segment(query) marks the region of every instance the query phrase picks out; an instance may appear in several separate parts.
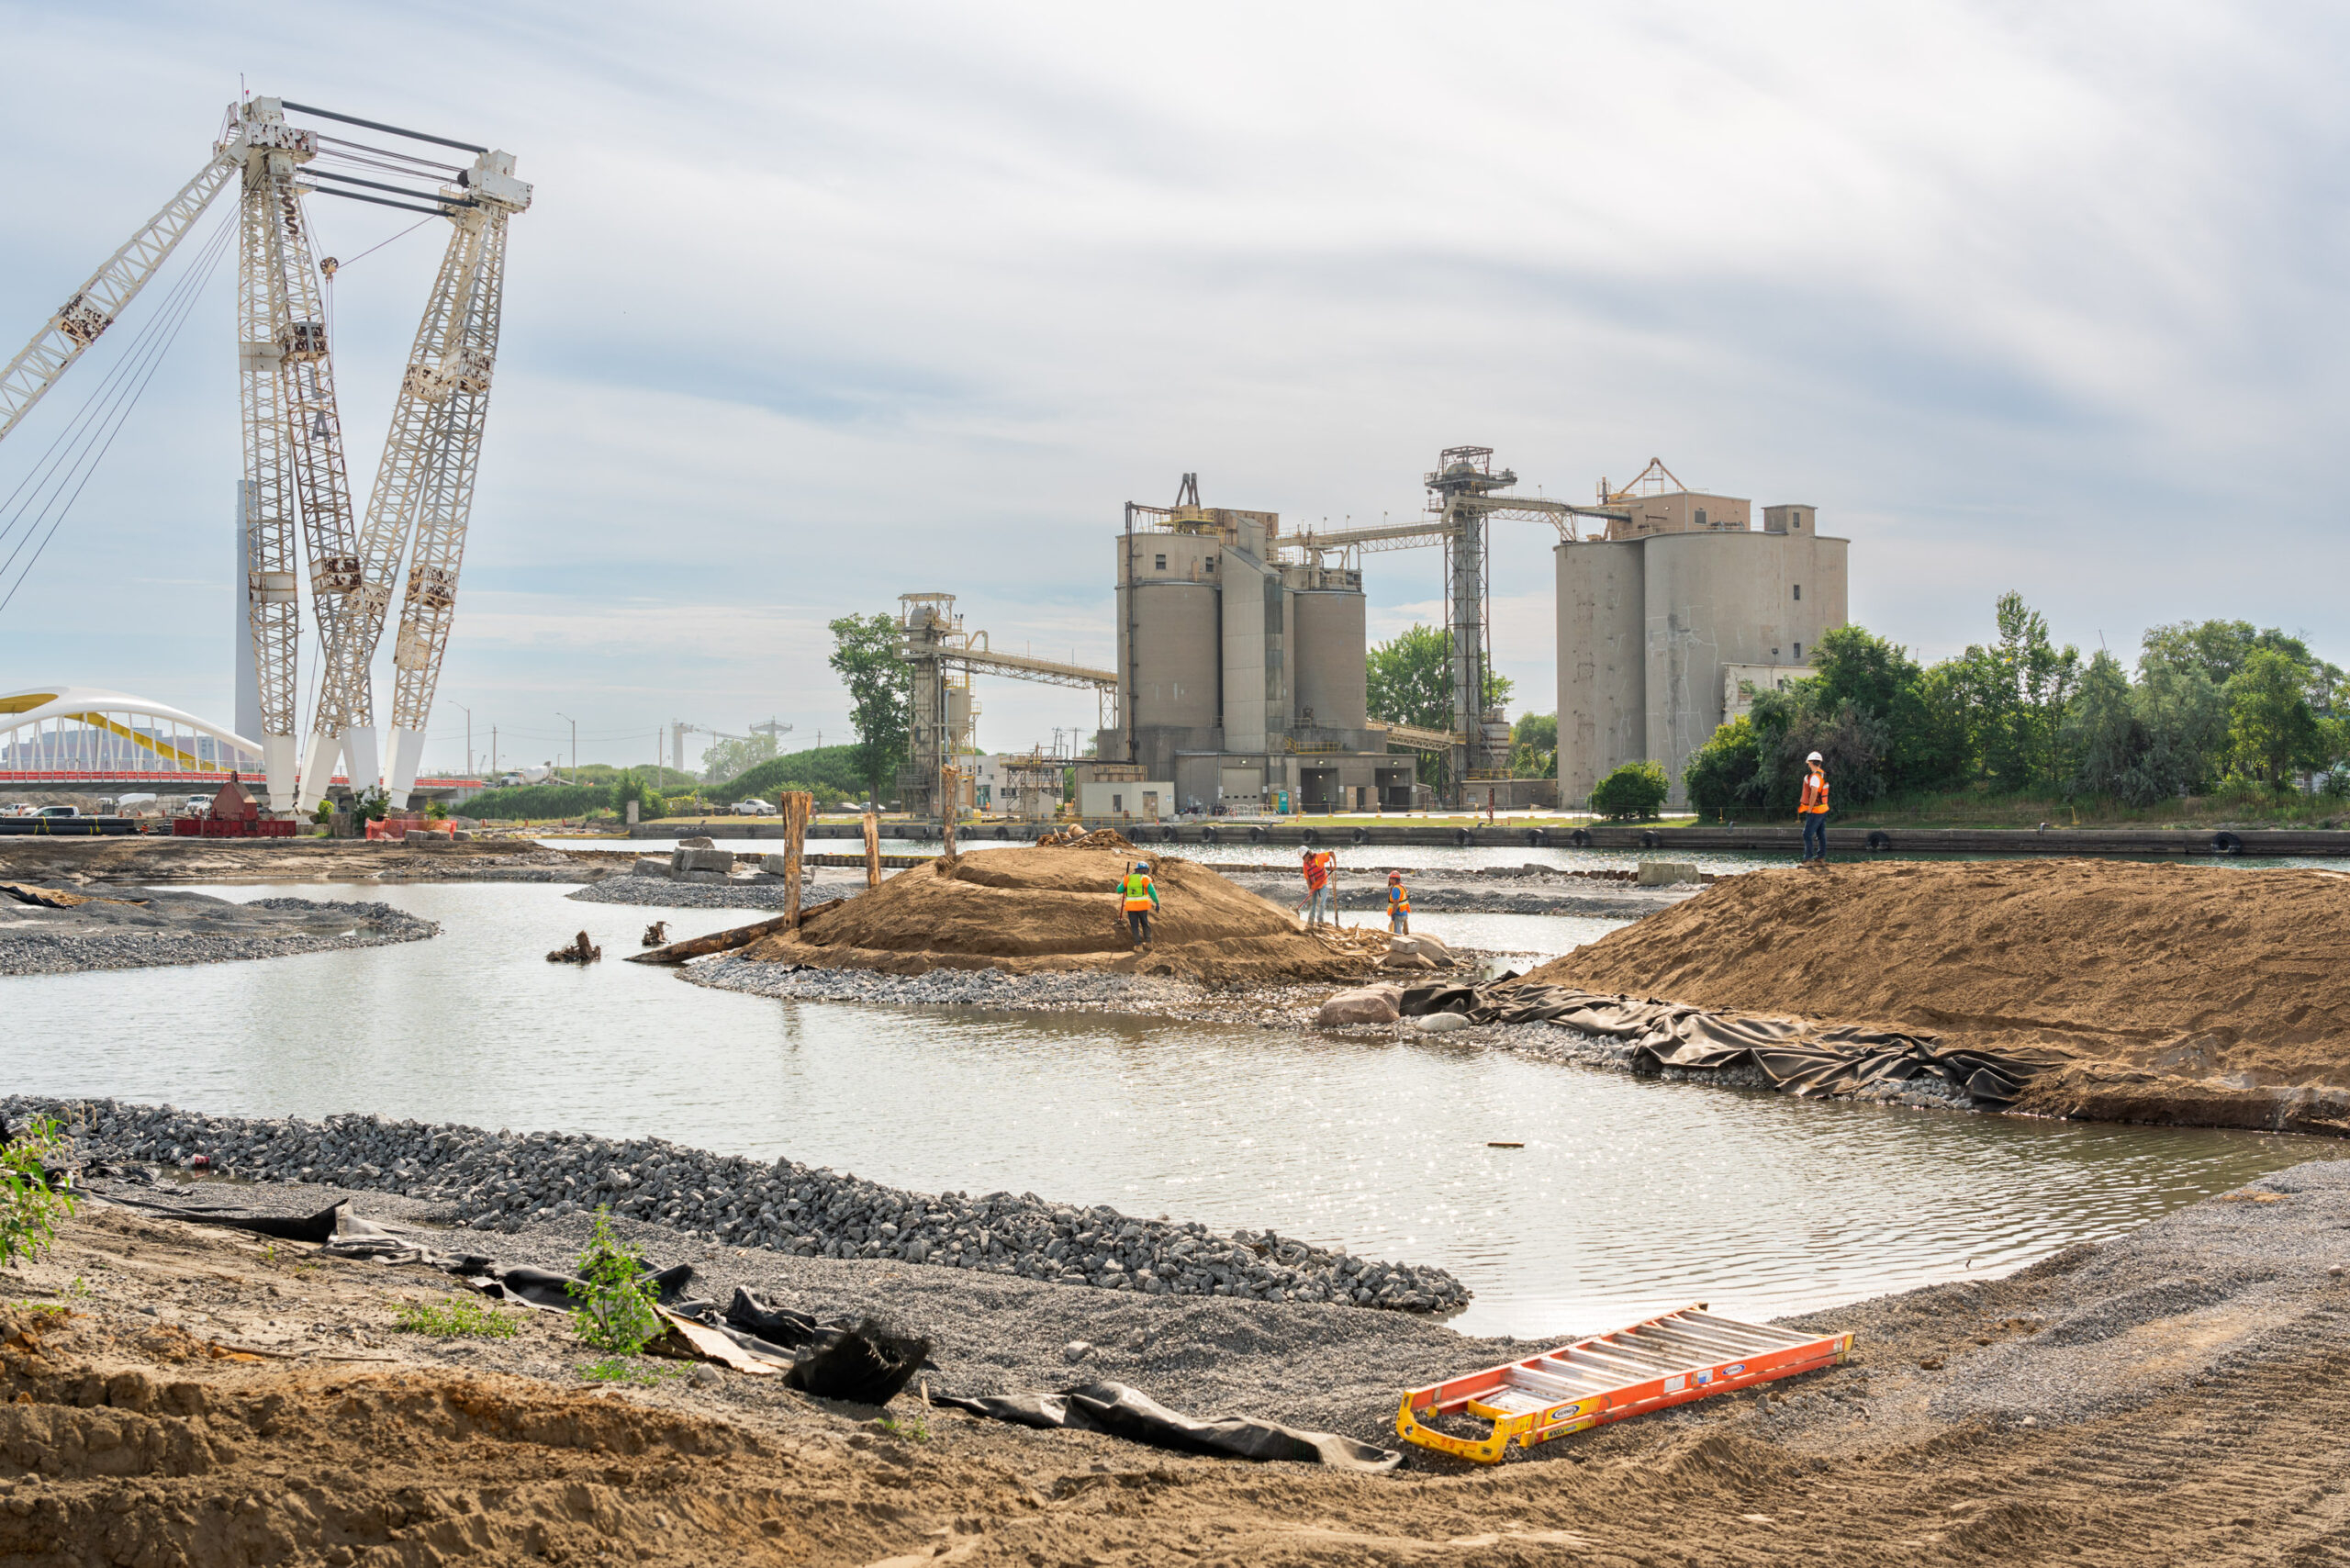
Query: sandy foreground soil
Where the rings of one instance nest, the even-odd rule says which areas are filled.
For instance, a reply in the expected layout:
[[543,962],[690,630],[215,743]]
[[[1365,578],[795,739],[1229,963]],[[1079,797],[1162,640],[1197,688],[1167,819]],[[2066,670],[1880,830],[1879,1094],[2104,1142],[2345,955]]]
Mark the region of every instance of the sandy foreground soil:
[[[573,1562],[1400,1563],[2336,1562],[2350,1560],[2350,1162],[2302,1165],[2103,1246],[2077,1248],[2015,1276],[1863,1303],[1801,1320],[1859,1333],[1852,1365],[1577,1436],[1482,1471],[1413,1450],[1409,1469],[1383,1477],[1183,1457],[1090,1434],[1026,1432],[924,1406],[912,1393],[883,1411],[820,1402],[735,1374],[670,1375],[645,1388],[588,1384],[560,1317],[517,1307],[514,1338],[442,1341],[395,1329],[399,1305],[452,1295],[445,1275],[352,1260],[93,1203],[44,1260],[0,1276],[0,1560],[28,1564]],[[817,1312],[878,1299],[936,1337],[934,1385],[975,1393],[1007,1369],[976,1364],[997,1316],[1035,1339],[1045,1314],[1099,1315],[1109,1360],[1070,1375],[1183,1387],[1217,1408],[1386,1435],[1319,1395],[1337,1364],[1312,1349],[1313,1325],[1351,1316],[1377,1327],[1347,1350],[1364,1369],[1426,1361],[1440,1327],[1375,1314],[1238,1303],[1199,1323],[1181,1305],[1023,1282],[959,1282],[953,1271],[806,1260],[771,1289]],[[777,1263],[713,1249],[693,1260],[717,1279]],[[356,1206],[394,1218],[400,1200],[363,1194]]]

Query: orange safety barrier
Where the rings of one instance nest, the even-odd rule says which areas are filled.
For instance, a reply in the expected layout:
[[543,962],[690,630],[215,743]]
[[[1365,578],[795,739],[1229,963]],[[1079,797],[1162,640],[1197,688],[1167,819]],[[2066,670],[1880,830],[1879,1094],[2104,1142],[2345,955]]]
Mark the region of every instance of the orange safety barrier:
[[[1851,1355],[1852,1333],[1817,1336],[1714,1316],[1700,1303],[1607,1334],[1405,1394],[1399,1410],[1395,1430],[1406,1441],[1478,1462],[1499,1463],[1513,1439],[1523,1448],[1583,1429],[1758,1383],[1842,1363]],[[1421,1425],[1424,1419],[1455,1416],[1479,1417],[1491,1424],[1483,1439],[1456,1437]]]

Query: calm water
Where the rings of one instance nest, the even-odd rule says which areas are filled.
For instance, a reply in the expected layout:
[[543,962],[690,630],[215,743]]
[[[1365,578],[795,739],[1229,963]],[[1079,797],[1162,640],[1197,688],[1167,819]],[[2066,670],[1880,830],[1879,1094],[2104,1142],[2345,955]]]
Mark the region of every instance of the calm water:
[[[0,980],[10,1039],[48,1044],[11,1052],[1,1082],[22,1092],[124,1096],[223,1113],[310,1115],[350,1110],[501,1127],[658,1136],[722,1151],[811,1160],[919,1190],[1013,1191],[1284,1233],[1451,1268],[1479,1294],[1462,1327],[1533,1334],[1592,1327],[1690,1299],[1762,1316],[2021,1264],[2079,1239],[2098,1239],[2337,1145],[2274,1136],[2081,1126],[1818,1103],[1541,1064],[1454,1045],[1337,1040],[1098,1015],[990,1015],[781,1002],[707,990],[620,958],[655,912],[568,901],[560,888],[491,884],[342,889],[208,889],[240,900],[274,893],[381,899],[444,923],[431,942],[253,963]],[[1427,916],[1448,936],[1502,923],[1533,952],[1564,951],[1607,924],[1508,916]],[[544,963],[543,954],[583,927],[607,948],[606,962],[583,969]],[[740,923],[740,912],[671,912],[673,939]]]

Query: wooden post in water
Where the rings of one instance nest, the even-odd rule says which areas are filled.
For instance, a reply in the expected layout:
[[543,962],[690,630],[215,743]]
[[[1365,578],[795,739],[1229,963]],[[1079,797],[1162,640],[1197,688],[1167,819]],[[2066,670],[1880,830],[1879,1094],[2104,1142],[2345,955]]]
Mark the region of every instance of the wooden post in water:
[[785,836],[784,857],[786,883],[784,929],[798,929],[800,915],[803,869],[803,846],[812,810],[812,793],[805,791],[784,791],[780,800]]
[[881,880],[878,815],[871,811],[863,814],[862,827],[868,890],[878,888]]

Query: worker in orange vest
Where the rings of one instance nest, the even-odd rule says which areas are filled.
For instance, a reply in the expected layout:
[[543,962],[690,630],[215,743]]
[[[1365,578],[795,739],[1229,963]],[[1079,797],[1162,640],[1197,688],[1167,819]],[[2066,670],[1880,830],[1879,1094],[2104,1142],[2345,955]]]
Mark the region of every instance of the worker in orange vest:
[[1317,852],[1310,848],[1304,851],[1302,869],[1308,893],[1306,907],[1309,925],[1335,924],[1333,878],[1336,855],[1329,851]]
[[1122,878],[1120,887],[1124,910],[1129,922],[1131,937],[1137,947],[1151,944],[1150,919],[1159,907],[1159,899],[1147,862],[1136,862],[1130,872]]
[[1830,809],[1830,786],[1824,771],[1824,760],[1820,753],[1813,750],[1807,758],[1808,772],[1802,784],[1798,810],[1803,834],[1803,862],[1824,865],[1827,855],[1825,823]]
[[1388,877],[1387,899],[1392,933],[1408,935],[1410,907],[1407,890],[1403,882],[1401,870],[1391,870]]

